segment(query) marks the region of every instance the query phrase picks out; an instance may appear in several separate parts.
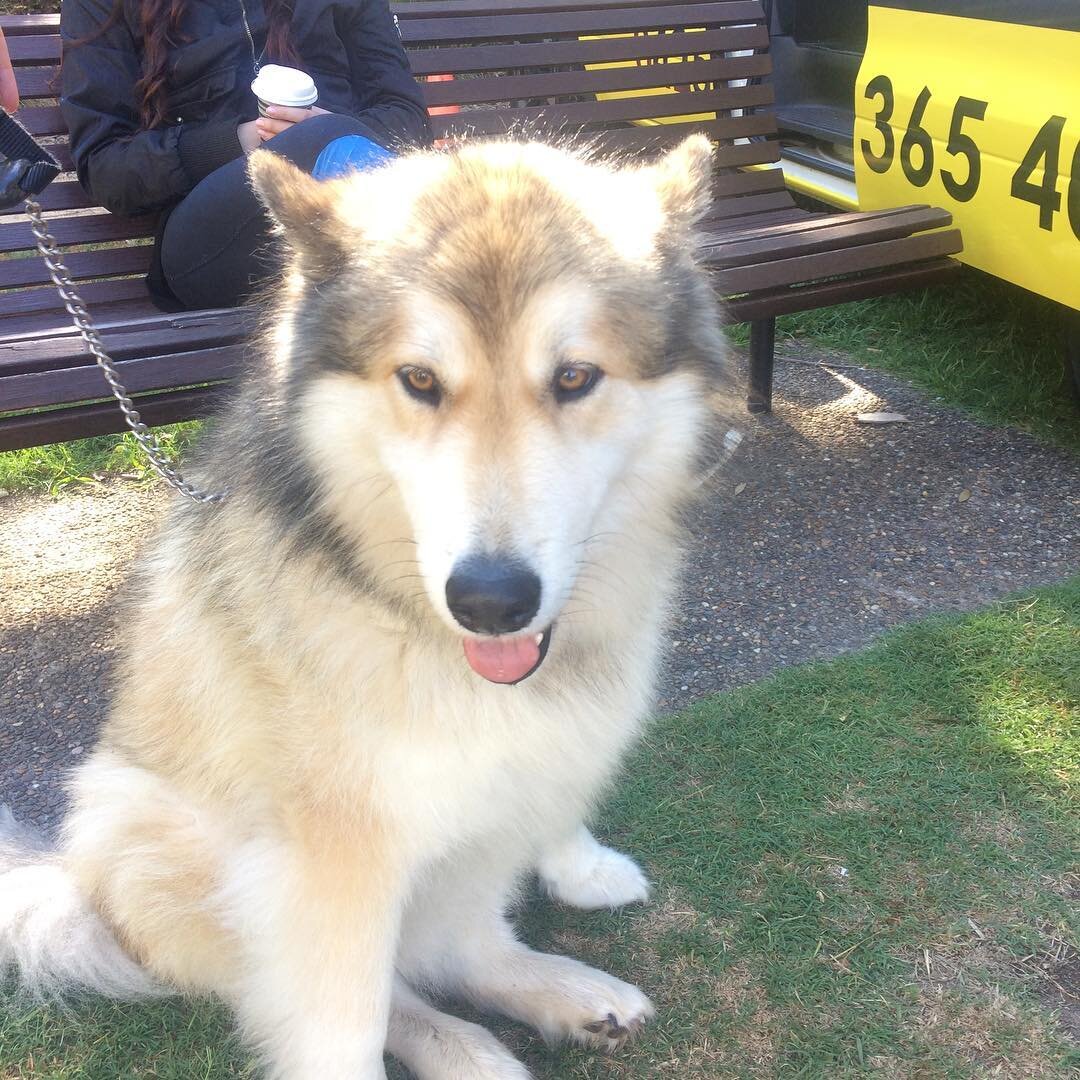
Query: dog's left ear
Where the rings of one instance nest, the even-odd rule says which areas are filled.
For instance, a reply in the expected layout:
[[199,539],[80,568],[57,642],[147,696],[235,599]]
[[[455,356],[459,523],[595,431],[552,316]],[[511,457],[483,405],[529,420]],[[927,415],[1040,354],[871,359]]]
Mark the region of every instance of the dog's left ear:
[[712,203],[713,145],[704,134],[696,134],[688,137],[651,166],[660,199],[666,213],[677,222],[691,226],[703,217]]
[[303,270],[317,274],[330,272],[340,264],[344,252],[343,237],[348,231],[338,212],[333,182],[318,181],[282,157],[267,150],[257,150],[249,157],[248,170],[253,188],[274,221],[280,228],[286,241],[300,258]]

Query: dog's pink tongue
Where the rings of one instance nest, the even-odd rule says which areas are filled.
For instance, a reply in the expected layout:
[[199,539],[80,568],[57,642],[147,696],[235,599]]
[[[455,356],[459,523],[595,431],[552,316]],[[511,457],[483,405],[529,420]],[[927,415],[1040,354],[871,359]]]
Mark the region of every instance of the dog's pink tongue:
[[511,638],[502,638],[490,640],[464,639],[464,652],[469,665],[478,674],[494,683],[513,683],[523,678],[538,664],[540,652],[539,645],[531,635]]

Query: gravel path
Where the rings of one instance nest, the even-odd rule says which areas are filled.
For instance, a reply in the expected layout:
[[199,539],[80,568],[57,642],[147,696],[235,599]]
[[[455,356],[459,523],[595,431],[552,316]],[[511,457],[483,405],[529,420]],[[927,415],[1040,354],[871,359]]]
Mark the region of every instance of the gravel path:
[[[708,481],[708,496],[697,515],[683,603],[673,633],[676,642],[661,698],[661,709],[675,708],[708,692],[754,681],[774,668],[859,647],[890,626],[937,611],[968,609],[1021,587],[1058,580],[1080,568],[1080,460],[1014,431],[983,427],[888,376],[858,368],[821,368],[821,354],[788,348],[794,360],[779,364],[777,405],[772,417],[746,420],[746,439],[731,464]],[[106,706],[116,588],[140,543],[147,537],[167,499],[160,488],[119,482],[59,498],[0,497],[0,800],[39,825],[54,826],[63,805],[62,772],[88,750]],[[911,422],[878,428],[857,425],[855,413],[878,410],[904,412]]]

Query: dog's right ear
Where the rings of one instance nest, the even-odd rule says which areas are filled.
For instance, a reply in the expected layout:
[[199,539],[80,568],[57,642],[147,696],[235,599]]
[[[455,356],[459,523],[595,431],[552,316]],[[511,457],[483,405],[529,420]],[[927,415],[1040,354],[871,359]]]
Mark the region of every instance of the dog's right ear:
[[663,156],[651,167],[662,204],[672,219],[692,225],[702,218],[712,205],[712,184],[714,151],[711,141],[703,134],[693,134],[686,138]]
[[284,158],[267,150],[257,150],[249,157],[248,170],[252,186],[290,247],[300,257],[302,270],[318,275],[328,273],[341,263],[344,252],[343,238],[347,231],[338,213],[333,183],[316,180]]

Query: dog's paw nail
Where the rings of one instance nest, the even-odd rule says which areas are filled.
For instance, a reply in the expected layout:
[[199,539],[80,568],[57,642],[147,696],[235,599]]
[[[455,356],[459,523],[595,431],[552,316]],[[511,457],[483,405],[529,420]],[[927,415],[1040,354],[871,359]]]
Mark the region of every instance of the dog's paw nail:
[[614,1013],[608,1013],[604,1019],[596,1021],[583,1025],[584,1030],[596,1035],[601,1035],[609,1044],[608,1049],[618,1050],[626,1043],[634,1038],[642,1029],[645,1021],[638,1017],[623,1024]]

